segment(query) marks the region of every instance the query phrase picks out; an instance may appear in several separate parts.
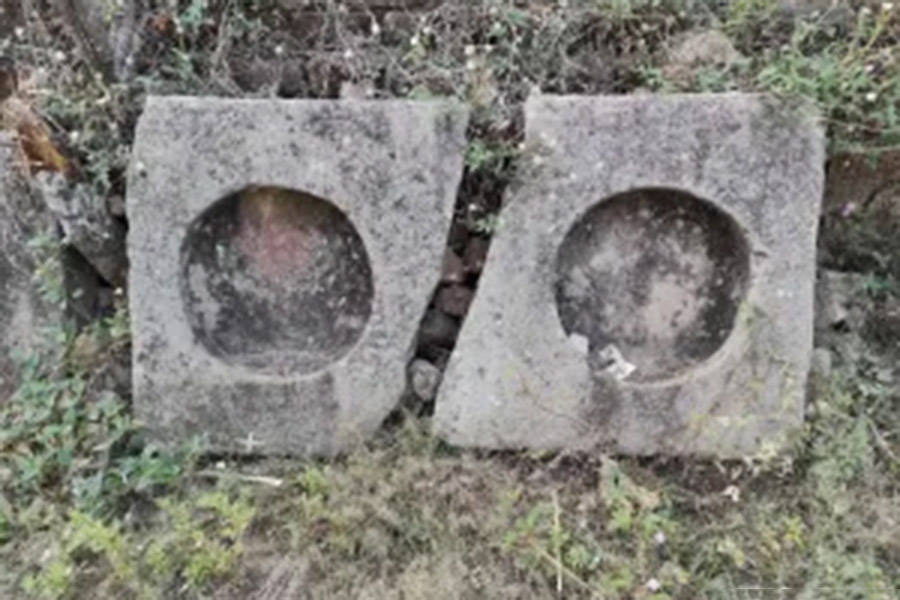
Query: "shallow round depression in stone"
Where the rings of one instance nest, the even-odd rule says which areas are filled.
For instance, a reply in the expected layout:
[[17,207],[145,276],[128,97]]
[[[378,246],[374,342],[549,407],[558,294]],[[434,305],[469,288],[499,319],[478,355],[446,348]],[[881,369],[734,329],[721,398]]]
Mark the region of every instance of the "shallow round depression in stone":
[[672,379],[711,358],[724,344],[735,325],[738,309],[746,291],[749,269],[747,244],[734,220],[711,204],[681,191],[666,189],[642,189],[613,196],[594,206],[570,229],[557,255],[556,301],[559,315],[566,334],[584,336],[588,341],[591,368],[596,372],[608,368],[609,353],[603,351],[613,345],[624,360],[637,367],[627,380],[640,383]]
[[182,248],[182,296],[193,333],[209,352],[225,362],[272,374],[304,374],[318,371],[345,356],[358,342],[372,313],[373,279],[368,255],[359,234],[345,215],[329,201],[305,193],[274,187],[253,187],[218,201],[192,223]]

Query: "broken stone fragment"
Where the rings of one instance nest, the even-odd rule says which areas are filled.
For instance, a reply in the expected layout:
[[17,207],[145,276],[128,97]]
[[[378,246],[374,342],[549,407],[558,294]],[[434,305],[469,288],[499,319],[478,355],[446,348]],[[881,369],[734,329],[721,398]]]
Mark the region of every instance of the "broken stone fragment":
[[436,396],[440,383],[442,375],[440,369],[428,361],[417,359],[412,362],[409,369],[409,378],[410,388],[414,395],[420,400],[424,402],[432,402]]
[[114,287],[124,287],[127,281],[126,230],[124,224],[113,217],[105,200],[98,198],[85,184],[71,184],[62,173],[40,172],[35,178],[47,207],[59,222],[64,234],[63,242],[78,250],[107,282]]
[[238,56],[229,59],[229,67],[233,80],[242,91],[254,93],[260,92],[271,93],[283,86],[283,70],[278,60],[267,60],[257,56],[249,58]]
[[29,182],[17,145],[9,135],[0,132],[0,403],[15,390],[18,382],[18,374],[13,355],[26,356],[41,346],[44,328],[54,323],[59,323],[62,317],[61,307],[46,300],[40,293],[36,270],[47,257],[37,241],[55,241],[55,223]]
[[670,65],[675,67],[692,68],[711,66],[729,66],[740,60],[741,56],[725,33],[717,30],[704,30],[687,32],[675,40],[668,56]]
[[436,303],[437,307],[445,313],[457,317],[462,317],[466,315],[474,297],[474,291],[470,288],[459,285],[452,285],[441,289],[438,293]]
[[703,30],[701,31],[689,31],[675,38],[672,46],[668,52],[667,63],[662,70],[665,78],[678,83],[687,83],[693,78],[698,69],[717,67],[722,68],[727,68],[740,61],[742,57],[726,34],[717,30]]
[[860,331],[865,317],[860,301],[865,289],[865,276],[857,273],[847,273],[828,270],[821,270],[818,277],[816,292],[816,331],[818,336],[827,336],[831,330],[839,328],[848,331]]
[[437,309],[429,309],[423,320],[419,333],[419,344],[422,346],[435,346],[445,348],[451,348],[455,342],[459,332],[460,326],[458,320],[442,311]]
[[445,253],[442,271],[441,282],[449,284],[459,284],[463,283],[466,277],[466,267],[462,258],[451,249],[448,248]]

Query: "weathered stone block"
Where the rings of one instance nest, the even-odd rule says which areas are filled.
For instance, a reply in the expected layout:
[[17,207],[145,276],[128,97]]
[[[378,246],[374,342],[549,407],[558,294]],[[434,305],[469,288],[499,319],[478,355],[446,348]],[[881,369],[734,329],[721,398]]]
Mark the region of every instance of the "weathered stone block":
[[0,133],[0,403],[15,391],[17,384],[16,366],[12,358],[13,353],[24,355],[36,350],[42,341],[43,329],[61,317],[60,311],[42,299],[34,278],[40,258],[29,243],[41,236],[54,235],[54,222],[48,215],[40,199],[28,182],[23,159],[14,140],[7,134]]
[[134,389],[137,414],[157,438],[175,440],[206,432],[216,450],[330,455],[348,447],[375,431],[403,394],[416,331],[441,274],[444,244],[461,175],[467,113],[460,105],[432,102],[260,101],[152,97],[139,124],[130,174],[128,209],[130,221],[130,295],[134,342]]
[[447,370],[437,401],[435,427],[451,444],[499,448],[600,449],[640,455],[656,453],[743,456],[777,443],[803,422],[805,386],[812,352],[816,233],[822,192],[824,153],[823,133],[809,113],[759,96],[733,94],[620,97],[536,97],[526,105],[526,155],[534,162],[510,194],[476,297]]

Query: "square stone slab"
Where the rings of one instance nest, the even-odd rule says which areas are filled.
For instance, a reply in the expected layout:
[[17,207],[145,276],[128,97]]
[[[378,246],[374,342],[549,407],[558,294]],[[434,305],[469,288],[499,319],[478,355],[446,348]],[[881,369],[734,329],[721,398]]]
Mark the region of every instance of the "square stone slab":
[[438,280],[463,162],[467,113],[461,105],[440,102],[236,100],[170,97],[149,99],[139,124],[129,176],[129,252],[135,406],[140,419],[156,438],[165,441],[184,440],[193,434],[208,434],[214,450],[329,456],[370,436],[395,406],[405,387],[405,371],[417,329]]
[[816,238],[823,183],[824,135],[811,112],[760,96],[732,94],[612,97],[537,97],[526,103],[525,171],[509,195],[476,297],[450,362],[437,401],[435,428],[451,444],[493,448],[598,449],[629,454],[685,454],[739,457],[778,447],[803,422],[805,390],[812,349]]

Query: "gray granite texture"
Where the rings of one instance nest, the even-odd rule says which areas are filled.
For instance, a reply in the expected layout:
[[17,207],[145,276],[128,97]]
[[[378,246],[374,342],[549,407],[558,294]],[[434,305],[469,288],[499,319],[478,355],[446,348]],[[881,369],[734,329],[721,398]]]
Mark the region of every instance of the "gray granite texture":
[[730,94],[611,97],[534,97],[526,105],[526,166],[509,194],[477,294],[438,394],[435,421],[436,432],[454,445],[493,448],[580,449],[640,455],[664,454],[738,457],[776,450],[803,424],[806,384],[812,351],[816,240],[823,184],[824,134],[810,108],[755,95]]
[[62,311],[59,306],[45,301],[41,294],[36,271],[46,257],[45,250],[31,243],[42,239],[49,240],[55,237],[55,225],[28,179],[25,160],[13,138],[9,134],[0,133],[0,403],[17,388],[18,376],[14,355],[25,356],[41,347],[46,327],[60,320]]
[[149,99],[139,124],[129,177],[128,215],[134,386],[136,412],[153,436],[167,443],[206,433],[214,450],[297,455],[331,455],[351,448],[375,432],[403,394],[415,334],[440,275],[446,237],[462,172],[467,112],[462,106],[447,102],[233,100],[201,98],[159,97]]

